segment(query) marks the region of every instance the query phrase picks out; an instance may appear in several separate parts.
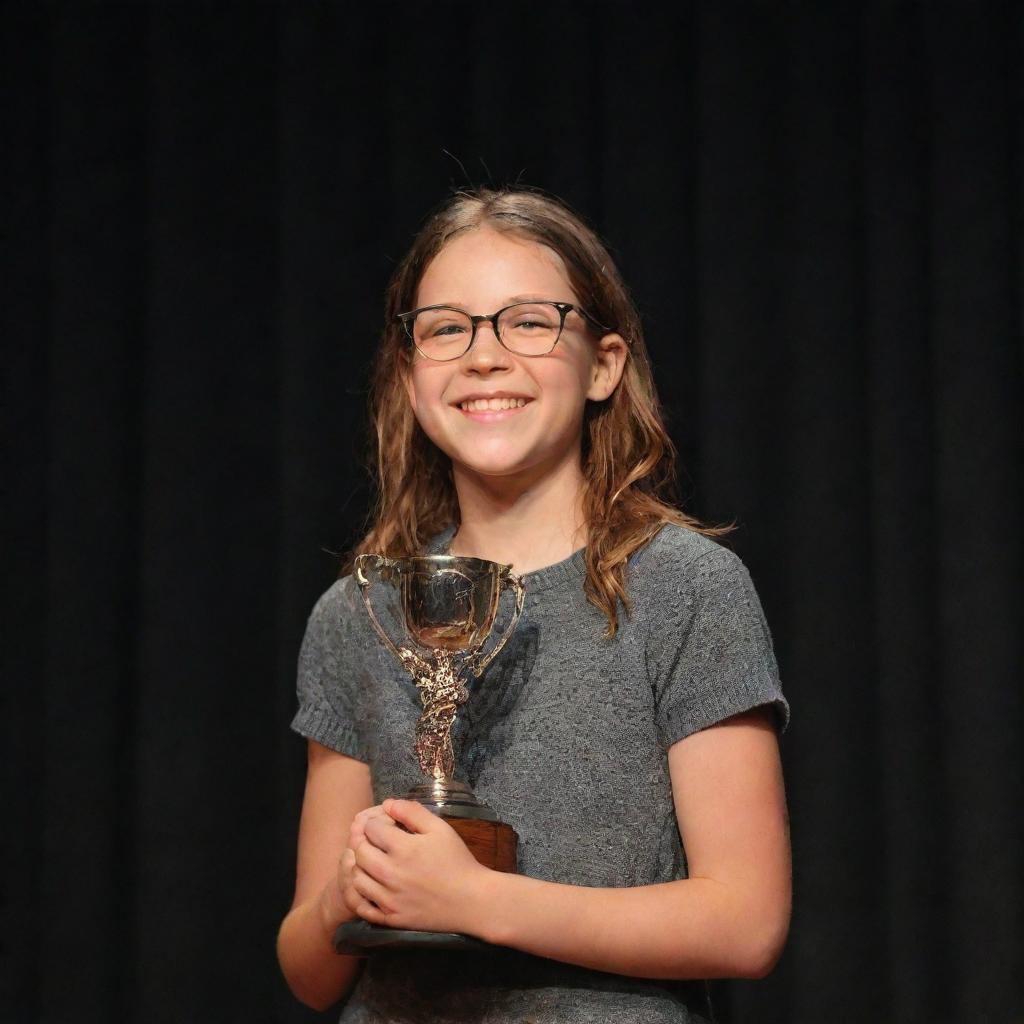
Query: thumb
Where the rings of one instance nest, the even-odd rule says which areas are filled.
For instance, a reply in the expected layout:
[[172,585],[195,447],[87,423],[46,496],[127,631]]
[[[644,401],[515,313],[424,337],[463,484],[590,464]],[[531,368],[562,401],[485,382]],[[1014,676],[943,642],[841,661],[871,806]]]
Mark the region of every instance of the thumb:
[[443,823],[439,817],[431,812],[423,805],[415,801],[402,799],[387,799],[382,806],[384,811],[396,822],[406,827],[409,832],[416,833],[427,833],[433,831]]

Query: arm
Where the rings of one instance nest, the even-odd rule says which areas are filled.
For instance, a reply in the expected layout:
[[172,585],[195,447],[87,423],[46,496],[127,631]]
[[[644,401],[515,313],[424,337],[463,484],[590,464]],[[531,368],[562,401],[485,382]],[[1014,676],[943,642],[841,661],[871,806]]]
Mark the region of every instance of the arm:
[[373,802],[369,768],[361,762],[309,740],[307,777],[299,831],[295,897],[291,909],[280,927],[277,946],[279,962],[290,989],[300,1001],[316,1009],[326,1009],[340,999],[354,983],[361,960],[336,955],[331,941],[336,927],[353,916],[342,899],[344,880],[340,862],[348,840],[350,825],[356,814]]
[[[523,951],[603,971],[654,978],[762,977],[770,971],[781,953],[788,929],[791,897],[790,854],[784,792],[776,737],[767,712],[755,709],[676,742],[668,754],[678,822],[689,862],[689,879],[635,888],[607,889],[576,887],[490,871],[478,865],[448,826],[418,805],[397,801],[384,804],[390,817],[370,812],[362,817],[366,840],[355,851],[354,887],[363,897],[349,903],[358,915],[373,922],[404,927],[459,931]],[[394,822],[401,822],[415,834],[404,834]]]

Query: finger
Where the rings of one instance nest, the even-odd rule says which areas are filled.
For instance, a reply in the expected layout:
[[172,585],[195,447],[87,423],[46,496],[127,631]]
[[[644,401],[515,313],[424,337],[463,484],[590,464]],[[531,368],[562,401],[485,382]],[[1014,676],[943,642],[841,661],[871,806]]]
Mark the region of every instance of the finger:
[[356,852],[355,850],[353,869],[357,867],[372,877],[382,885],[389,886],[393,879],[393,866],[390,856],[370,842],[364,842]]
[[[367,887],[365,881],[361,886],[357,886],[357,878],[360,874],[360,869],[355,865],[348,871],[342,884],[342,899],[347,909],[354,913],[358,913],[360,905],[368,900],[365,891]],[[366,873],[362,871],[363,878],[370,878]]]
[[389,926],[392,921],[392,916],[380,910],[381,909],[369,901],[363,900],[355,906],[350,909],[360,918],[372,924],[378,925]]
[[409,832],[422,834],[436,831],[440,828],[450,827],[438,816],[416,801],[397,799],[384,800],[383,809],[391,819],[405,827]]
[[350,874],[346,880],[342,890],[342,898],[346,908],[353,913],[358,913],[358,909],[361,903],[365,901],[363,897],[355,888]]
[[364,823],[371,818],[387,815],[382,804],[371,806],[360,811],[353,817],[353,822]]
[[357,866],[352,875],[352,887],[362,898],[374,904],[387,914],[391,909],[389,893],[379,882]]
[[367,841],[378,849],[387,853],[393,851],[402,834],[396,822],[386,815],[385,815],[369,820],[365,827],[365,837]]
[[344,884],[356,863],[356,858],[355,851],[351,848],[346,848],[341,855],[339,859],[339,880]]
[[350,827],[349,841],[348,845],[354,849],[363,840],[365,833],[365,825],[367,821],[374,817],[386,816],[381,805],[376,805],[358,812],[354,817]]

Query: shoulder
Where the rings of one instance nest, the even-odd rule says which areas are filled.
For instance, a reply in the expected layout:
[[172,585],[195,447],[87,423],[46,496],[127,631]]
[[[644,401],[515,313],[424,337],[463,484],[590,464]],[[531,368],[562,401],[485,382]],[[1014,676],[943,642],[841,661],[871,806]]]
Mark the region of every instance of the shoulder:
[[713,539],[695,530],[670,522],[662,525],[652,539],[637,552],[638,556],[647,553],[654,553],[660,556],[670,556],[687,560],[723,552],[731,554],[725,547]]
[[361,629],[366,613],[357,607],[360,602],[357,585],[350,576],[335,581],[316,601],[309,616],[298,656],[296,688],[299,700],[299,708],[291,727],[300,734],[332,750],[365,761],[365,749],[357,728],[356,691],[352,679],[364,664],[370,644]]
[[335,581],[316,601],[309,618],[311,623],[330,621],[336,623],[346,618],[357,606],[360,602],[359,589],[352,575],[347,575]]
[[335,581],[316,601],[308,617],[303,642],[302,656],[330,657],[351,646],[353,642],[362,640],[362,627],[366,614],[363,608],[358,586],[353,576],[349,575]]
[[735,552],[703,534],[674,524],[666,524],[646,546],[638,551],[630,561],[627,589],[632,609],[639,620],[652,619],[678,628],[699,619],[717,623],[719,628],[726,631],[741,619],[761,633],[767,630],[758,593],[747,567]]
[[738,580],[749,581],[749,575],[739,557],[732,551],[716,541],[694,530],[667,522],[651,540],[634,554],[630,561],[629,572],[630,596],[638,599],[647,593],[661,598],[667,594],[698,593],[709,588],[714,588],[717,581]]
[[644,632],[647,667],[658,700],[663,743],[667,746],[718,721],[763,704],[774,705],[780,730],[787,726],[789,711],[781,690],[771,634],[750,575],[740,558],[731,550],[702,535],[675,525],[664,527],[636,557],[636,581],[630,591],[637,623]]

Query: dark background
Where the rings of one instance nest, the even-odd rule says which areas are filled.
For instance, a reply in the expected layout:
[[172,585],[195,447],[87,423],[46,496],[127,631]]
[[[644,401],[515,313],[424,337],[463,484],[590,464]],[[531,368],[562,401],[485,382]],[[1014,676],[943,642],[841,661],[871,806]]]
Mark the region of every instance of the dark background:
[[783,741],[795,852],[795,918],[785,958],[767,981],[716,985],[720,1017],[735,1024],[1024,1020],[1024,709],[1020,667],[1024,17],[1019,3],[708,3],[654,4],[10,3],[3,10],[6,366],[10,449],[3,730],[7,748],[2,1020],[54,1022],[319,1020],[292,1001],[277,973],[273,939],[289,902],[305,749],[287,727],[294,708],[294,663],[306,615],[359,532],[367,504],[361,424],[385,281],[425,214],[455,185],[524,182],[566,197],[608,240],[641,306],[692,513],[742,526],[733,543],[752,571],[771,623],[794,721]]

